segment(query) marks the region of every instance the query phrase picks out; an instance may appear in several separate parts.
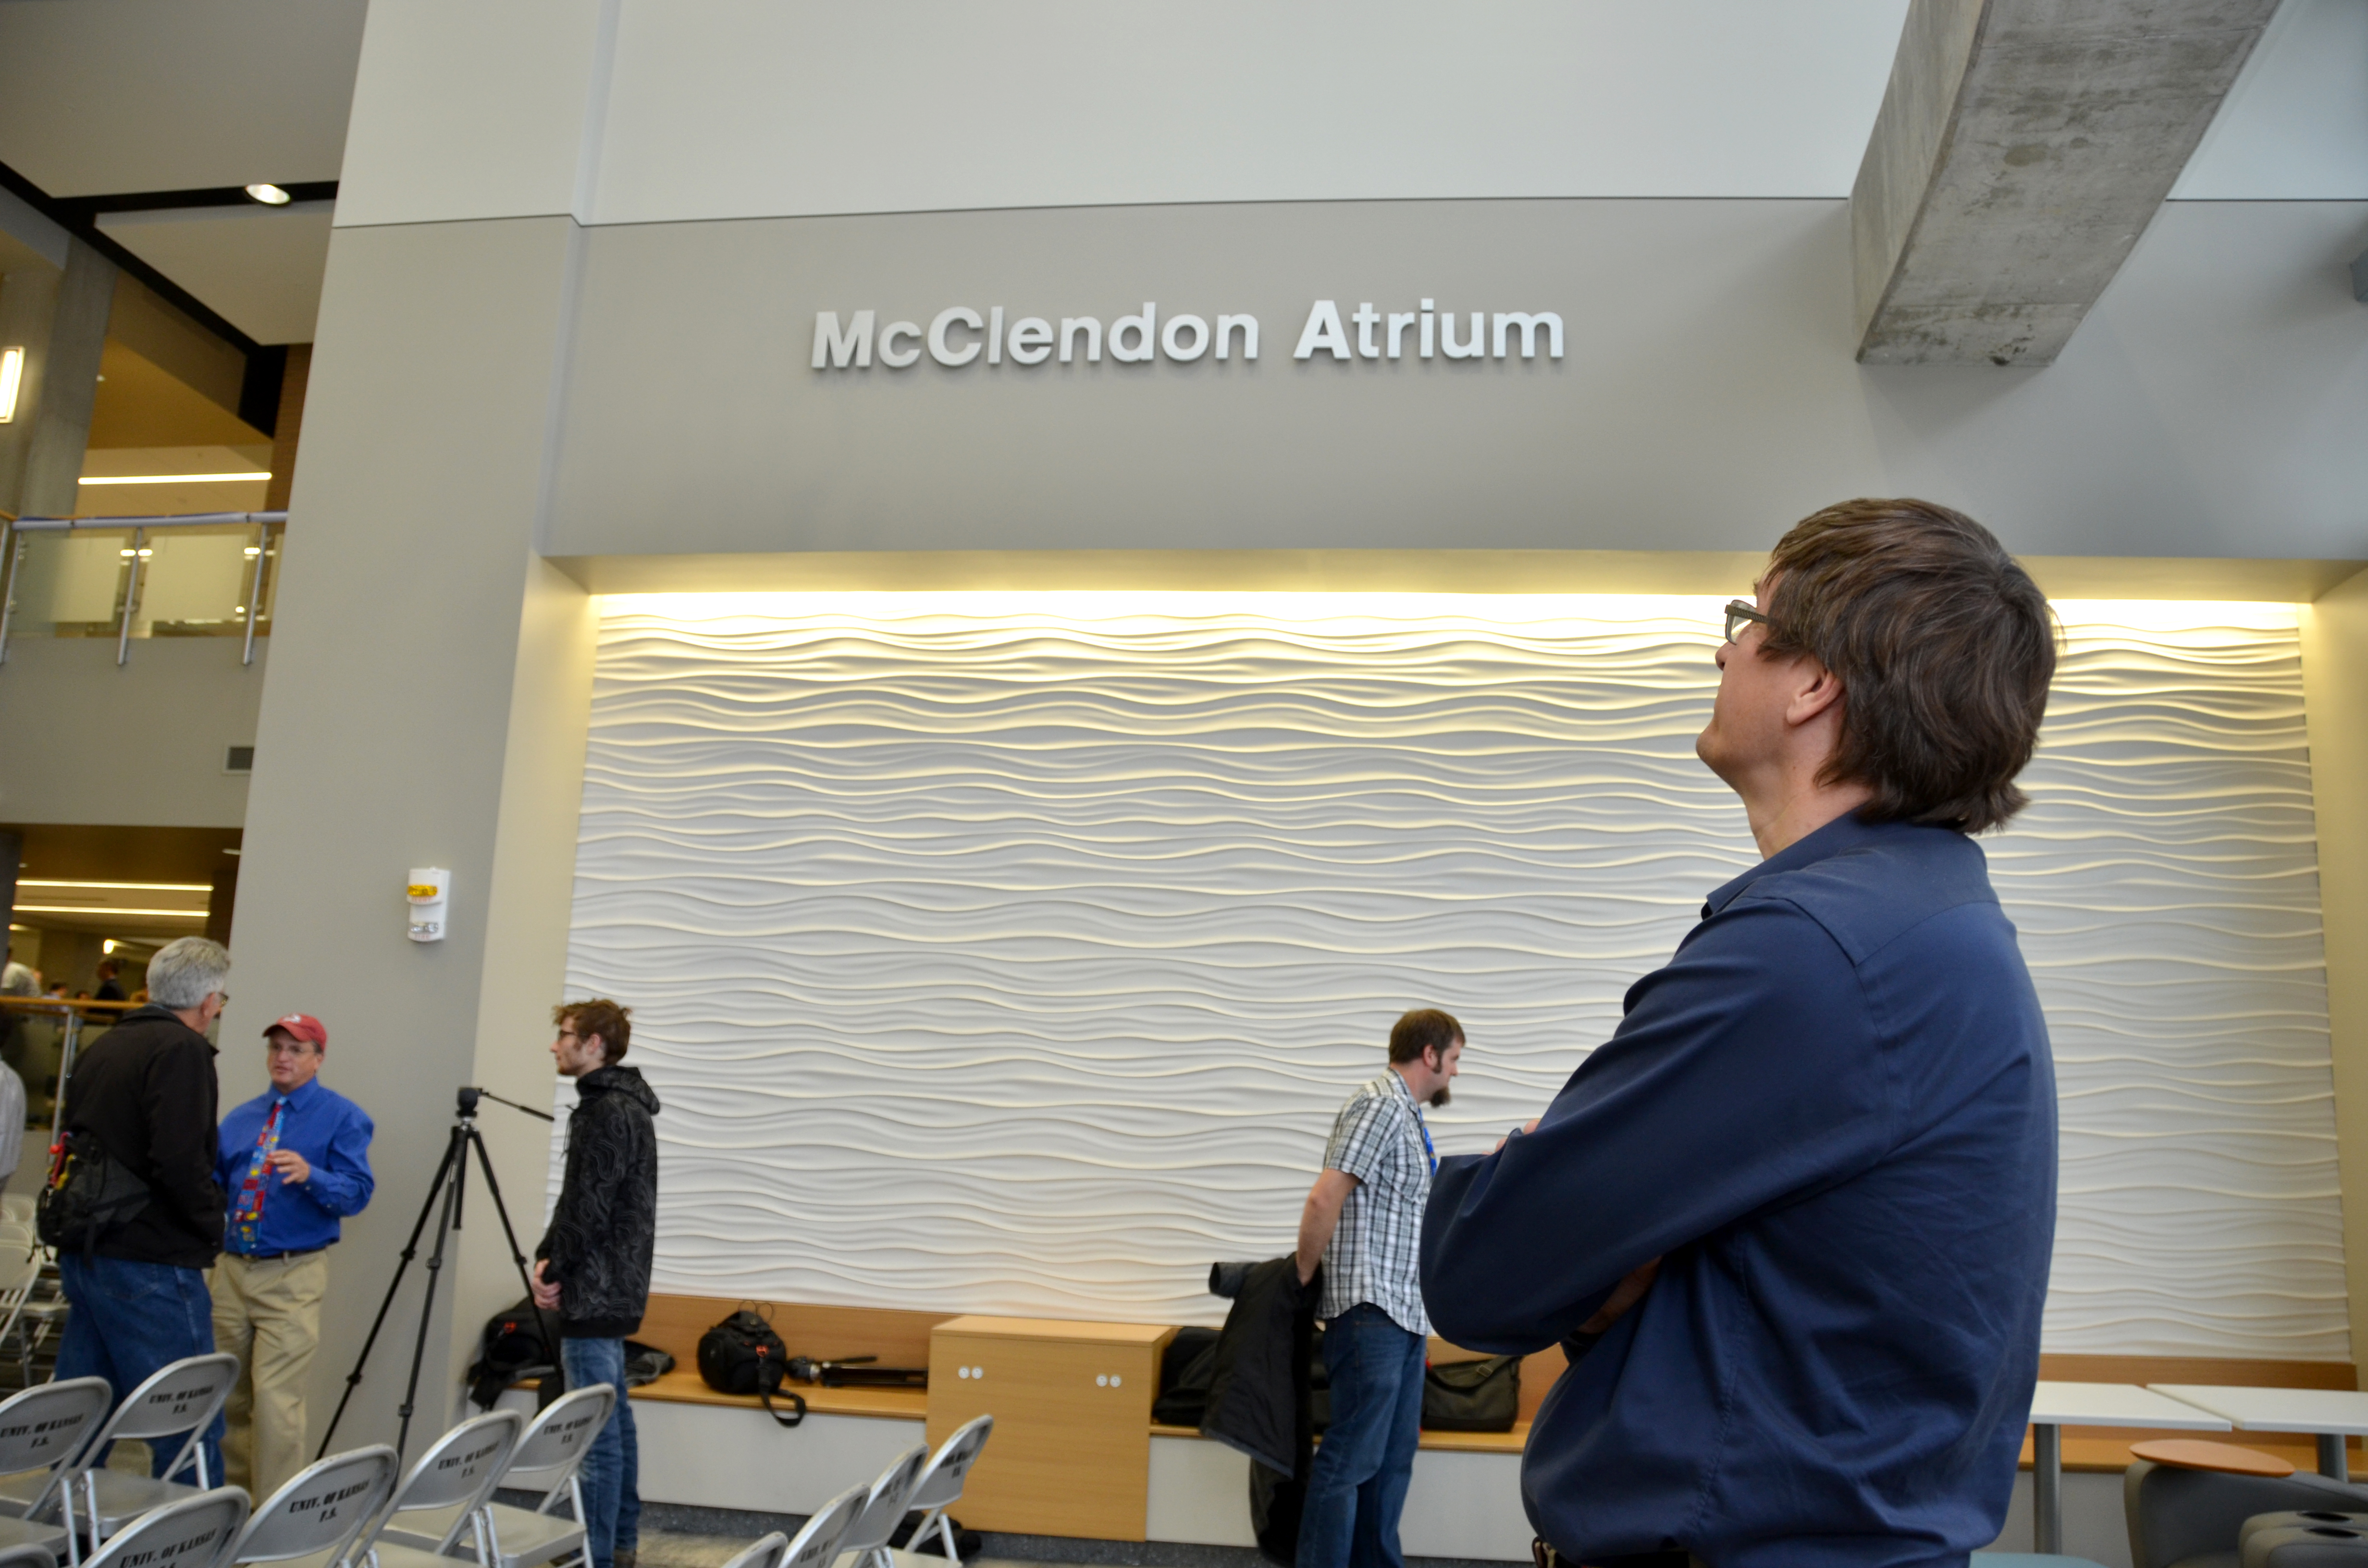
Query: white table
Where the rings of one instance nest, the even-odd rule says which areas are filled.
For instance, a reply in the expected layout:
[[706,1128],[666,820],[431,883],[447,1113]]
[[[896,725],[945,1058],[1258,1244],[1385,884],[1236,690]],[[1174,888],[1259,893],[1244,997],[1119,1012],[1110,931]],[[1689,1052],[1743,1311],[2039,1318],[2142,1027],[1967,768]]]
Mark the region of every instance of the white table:
[[2153,1384],[2150,1390],[2229,1419],[2238,1430],[2313,1434],[2317,1439],[2319,1473],[2340,1481],[2349,1481],[2345,1447],[2346,1437],[2368,1437],[2368,1392],[2348,1391],[2203,1385]]
[[2227,1432],[2235,1423],[2230,1416],[2139,1385],[2068,1382],[2042,1381],[2036,1384],[2030,1418],[2033,1430],[2033,1495],[2034,1551],[2054,1554],[2062,1551],[2061,1429],[2064,1426],[2143,1427]]

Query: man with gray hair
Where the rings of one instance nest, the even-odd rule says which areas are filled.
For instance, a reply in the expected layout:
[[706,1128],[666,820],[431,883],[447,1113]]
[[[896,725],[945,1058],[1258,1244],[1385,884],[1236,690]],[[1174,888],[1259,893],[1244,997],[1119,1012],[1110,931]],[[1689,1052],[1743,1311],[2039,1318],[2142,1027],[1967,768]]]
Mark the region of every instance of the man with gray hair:
[[[212,1308],[205,1275],[222,1247],[225,1196],[215,1176],[219,1086],[207,1033],[225,1002],[230,957],[220,944],[195,937],[177,939],[157,951],[146,970],[150,1003],[128,1013],[76,1061],[65,1086],[62,1128],[81,1152],[92,1146],[147,1185],[150,1201],[84,1247],[61,1248],[59,1265],[70,1312],[57,1362],[57,1379],[104,1376],[120,1399],[144,1379],[172,1361],[213,1351]],[[217,1415],[204,1439],[208,1477],[220,1484],[222,1419]],[[161,1478],[179,1443],[152,1444],[155,1471]]]

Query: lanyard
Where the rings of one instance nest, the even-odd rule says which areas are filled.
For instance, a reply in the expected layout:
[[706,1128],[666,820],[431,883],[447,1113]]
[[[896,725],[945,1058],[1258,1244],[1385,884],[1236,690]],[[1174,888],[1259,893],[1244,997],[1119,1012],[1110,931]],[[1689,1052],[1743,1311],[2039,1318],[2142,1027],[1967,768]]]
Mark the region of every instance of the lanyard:
[[1430,1173],[1435,1176],[1439,1162],[1425,1119],[1417,1108],[1415,1113],[1419,1131],[1429,1162]]

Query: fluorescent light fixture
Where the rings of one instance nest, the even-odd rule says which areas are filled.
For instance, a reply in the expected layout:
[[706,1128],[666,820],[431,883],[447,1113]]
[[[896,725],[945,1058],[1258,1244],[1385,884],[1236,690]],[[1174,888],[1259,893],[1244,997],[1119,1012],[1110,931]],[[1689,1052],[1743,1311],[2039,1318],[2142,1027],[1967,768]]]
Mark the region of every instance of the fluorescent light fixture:
[[41,905],[18,903],[15,907],[17,912],[86,915],[91,915],[191,918],[202,921],[208,917],[208,912],[178,909],[110,907],[82,905]]
[[19,877],[17,881],[18,888],[114,888],[126,893],[213,893],[213,884],[209,881],[77,881],[51,877]]
[[85,485],[108,484],[156,484],[268,481],[272,475],[268,471],[121,476],[84,476],[77,483]]
[[20,346],[0,349],[0,423],[12,423],[16,410],[21,381],[25,350]]
[[290,195],[279,187],[267,182],[245,186],[245,193],[256,201],[268,205],[277,206],[288,204],[291,199]]

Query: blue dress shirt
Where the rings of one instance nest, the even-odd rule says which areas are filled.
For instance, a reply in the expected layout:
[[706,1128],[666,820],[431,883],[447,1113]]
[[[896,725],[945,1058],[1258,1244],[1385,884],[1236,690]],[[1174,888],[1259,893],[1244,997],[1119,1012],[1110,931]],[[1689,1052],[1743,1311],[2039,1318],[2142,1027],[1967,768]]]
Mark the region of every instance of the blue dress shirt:
[[[2056,1103],[2044,1019],[1977,844],[1948,829],[1841,818],[1717,890],[1670,961],[1630,989],[1621,1027],[1570,1077],[1531,1135],[1513,1135],[1497,1153],[1443,1159],[1426,1216],[1420,1276],[1437,1333],[1470,1349],[1528,1353],[1563,1340],[1577,1358],[1541,1407],[1522,1462],[1523,1502],[1539,1533],[1578,1561],[1682,1547],[1724,1568],[1962,1564],[2002,1528],[2033,1389],[2056,1203]],[[1589,1348],[1576,1334],[1626,1273],[1659,1255],[1657,1283]]]
[[[341,1218],[361,1212],[373,1194],[374,1181],[367,1156],[375,1124],[357,1105],[314,1080],[287,1096],[276,1147],[303,1155],[313,1170],[304,1183],[285,1183],[277,1171],[265,1172],[264,1206],[253,1255],[263,1256],[323,1248],[339,1240]],[[233,1109],[219,1129],[217,1173],[233,1210],[269,1111],[282,1097],[275,1088]],[[224,1250],[240,1251],[233,1226]]]

